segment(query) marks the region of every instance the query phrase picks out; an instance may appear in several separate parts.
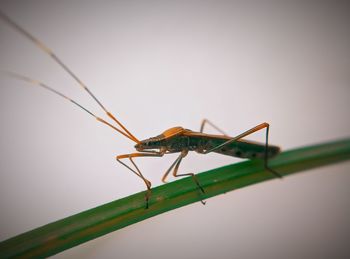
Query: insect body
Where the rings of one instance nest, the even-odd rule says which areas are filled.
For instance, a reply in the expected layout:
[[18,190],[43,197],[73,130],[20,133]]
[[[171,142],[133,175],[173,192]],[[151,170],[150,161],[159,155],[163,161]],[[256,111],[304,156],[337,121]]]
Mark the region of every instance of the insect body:
[[[136,150],[141,152],[147,150],[153,150],[158,149],[159,151],[166,150],[170,153],[180,152],[184,150],[193,151],[204,154],[209,150],[213,149],[214,152],[235,157],[252,159],[253,158],[264,158],[265,152],[265,145],[260,144],[260,143],[243,140],[238,140],[225,145],[217,149],[214,149],[219,146],[232,139],[231,136],[206,134],[201,132],[196,132],[180,127],[175,127],[170,129],[169,129],[160,135],[142,141],[138,144],[135,145]],[[280,152],[280,147],[269,145],[267,150],[268,158],[274,157],[276,155]],[[169,132],[175,133],[169,136]]]
[[[161,157],[166,154],[175,153],[179,153],[178,157],[164,174],[161,181],[165,182],[168,175],[172,172],[175,177],[184,176],[191,176],[202,193],[205,192],[195,175],[192,173],[178,174],[178,169],[183,158],[187,155],[189,151],[194,151],[201,154],[207,154],[211,152],[215,152],[220,154],[249,159],[259,158],[264,160],[264,168],[277,177],[281,177],[278,173],[268,167],[268,159],[278,154],[280,150],[278,146],[268,146],[269,123],[262,123],[234,137],[231,137],[208,120],[203,120],[199,132],[192,131],[181,127],[177,127],[171,128],[165,131],[160,135],[141,141],[132,134],[112,113],[108,111],[83,82],[52,52],[47,46],[14,22],[6,15],[0,11],[0,18],[10,26],[35,44],[40,49],[47,54],[71,76],[94,100],[102,109],[112,122],[97,116],[77,102],[51,87],[37,80],[12,72],[5,72],[5,74],[28,83],[39,86],[60,96],[82,109],[99,121],[136,143],[135,148],[137,152],[129,154],[119,155],[115,159],[143,180],[147,188],[146,197],[146,208],[148,208],[148,204],[151,193],[151,182],[145,178],[134,161],[135,157]],[[253,133],[266,128],[266,138],[264,144],[243,140],[243,138]],[[215,135],[203,133],[205,124],[209,124],[221,133],[221,135]],[[123,159],[129,159],[130,163],[125,163]]]
[[[173,170],[173,176],[177,177],[182,176],[191,176],[200,190],[205,193],[194,173],[178,174],[178,169],[182,159],[186,156],[189,151],[195,151],[201,154],[206,154],[212,152],[236,157],[253,159],[258,158],[264,159],[264,165],[265,169],[271,172],[275,177],[281,177],[278,173],[268,167],[268,159],[275,156],[280,152],[280,148],[276,146],[269,146],[268,141],[269,123],[263,123],[235,137],[230,137],[209,121],[204,119],[199,133],[180,127],[171,128],[163,132],[161,135],[141,141],[134,146],[139,153],[134,153],[117,156],[117,160],[126,167],[142,179],[145,183],[147,187],[146,202],[148,207],[151,184],[143,175],[133,160],[134,157],[142,157],[151,156],[160,157],[165,154],[174,153],[180,153],[179,156],[165,173],[162,178],[162,182],[166,182],[167,175]],[[242,140],[242,138],[264,128],[266,128],[266,140],[265,144]],[[224,134],[222,135],[215,135],[203,133],[204,126],[207,122]],[[120,160],[125,158],[129,159],[134,168],[132,168]]]

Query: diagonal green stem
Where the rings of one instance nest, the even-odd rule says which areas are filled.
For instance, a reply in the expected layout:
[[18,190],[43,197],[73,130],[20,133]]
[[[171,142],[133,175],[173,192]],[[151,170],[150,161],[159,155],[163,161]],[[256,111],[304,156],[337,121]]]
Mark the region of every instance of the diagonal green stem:
[[[186,178],[157,187],[153,189],[149,209],[145,210],[145,192],[141,192],[77,214],[11,238],[0,243],[0,258],[19,256],[28,257],[38,257],[49,256],[121,228],[167,211],[220,194],[249,185],[272,179],[272,174],[263,170],[263,162],[259,160],[251,160],[222,167],[198,174],[198,179],[201,185],[205,190],[205,195],[201,193],[191,177]],[[347,139],[301,148],[284,152],[274,159],[270,161],[269,165],[284,176],[301,171],[350,159],[350,139]]]

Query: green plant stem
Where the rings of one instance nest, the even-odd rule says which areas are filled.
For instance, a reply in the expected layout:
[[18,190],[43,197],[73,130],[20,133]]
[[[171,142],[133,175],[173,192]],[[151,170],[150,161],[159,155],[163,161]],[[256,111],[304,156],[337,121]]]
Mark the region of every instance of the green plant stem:
[[[250,160],[222,167],[198,174],[198,179],[206,194],[201,193],[191,177],[189,177],[153,188],[149,209],[145,209],[145,192],[141,192],[77,214],[49,224],[11,238],[0,243],[0,258],[19,256],[28,257],[40,257],[49,256],[108,233],[162,213],[223,193],[267,180],[274,179],[273,175],[263,170],[263,164],[261,160]],[[283,152],[268,164],[284,176],[301,171],[350,159],[350,139],[346,139]]]

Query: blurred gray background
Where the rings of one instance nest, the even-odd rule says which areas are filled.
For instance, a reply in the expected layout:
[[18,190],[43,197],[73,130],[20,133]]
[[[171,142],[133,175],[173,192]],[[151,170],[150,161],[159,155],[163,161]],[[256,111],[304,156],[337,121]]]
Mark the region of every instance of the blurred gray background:
[[[271,123],[270,142],[281,146],[284,150],[350,136],[349,110],[350,106],[350,9],[346,1],[281,2],[209,1],[0,1],[0,8],[21,25],[48,45],[91,89],[116,116],[140,139],[156,135],[168,128],[179,125],[198,131],[202,118],[208,118],[233,136],[264,121]],[[350,258],[350,163],[343,163],[256,185],[209,199],[206,206],[195,204],[166,213],[128,227],[59,254],[55,258],[263,258]],[[53,94],[16,80],[0,77],[0,117],[1,123],[0,146],[0,240],[5,239],[31,229],[144,189],[143,183],[114,160],[115,155],[133,152],[133,143],[98,123],[87,114]],[[0,21],[0,69],[14,71],[43,81],[75,99],[96,113],[102,115],[99,108],[60,67],[23,37]],[[240,160],[215,154],[205,155],[190,154],[181,166],[181,172],[199,172]],[[177,154],[159,158],[138,159],[139,164],[154,186],[161,184],[160,177],[175,158]],[[249,139],[263,140],[263,133],[257,133]]]

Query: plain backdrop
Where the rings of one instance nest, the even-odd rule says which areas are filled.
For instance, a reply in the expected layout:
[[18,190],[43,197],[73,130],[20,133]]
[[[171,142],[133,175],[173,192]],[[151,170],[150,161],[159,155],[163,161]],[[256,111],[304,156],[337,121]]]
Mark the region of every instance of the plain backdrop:
[[[236,135],[262,122],[271,123],[270,141],[284,150],[350,136],[349,110],[350,106],[350,9],[346,1],[279,2],[272,1],[51,1],[0,1],[0,8],[19,24],[47,44],[90,88],[103,103],[140,139],[157,135],[168,128],[180,125],[197,131],[202,119],[207,118],[232,135]],[[249,187],[209,199],[205,207],[198,203],[163,214],[125,228],[59,254],[55,258],[286,258],[349,258],[350,222],[350,162],[313,170]],[[51,93],[16,80],[0,76],[0,117],[1,123],[0,146],[0,240],[5,239],[62,218],[143,190],[143,182],[115,161],[115,155],[134,151],[132,142],[99,123],[86,113]],[[13,71],[41,80],[68,95],[99,115],[103,114],[99,108],[58,65],[25,38],[0,21],[0,69]],[[183,172],[198,172],[235,162],[240,160],[215,154],[206,155],[190,154],[179,169]],[[177,154],[159,158],[138,159],[138,165],[155,186],[161,184],[160,177],[176,158]],[[253,135],[250,139],[264,141],[262,132]]]

